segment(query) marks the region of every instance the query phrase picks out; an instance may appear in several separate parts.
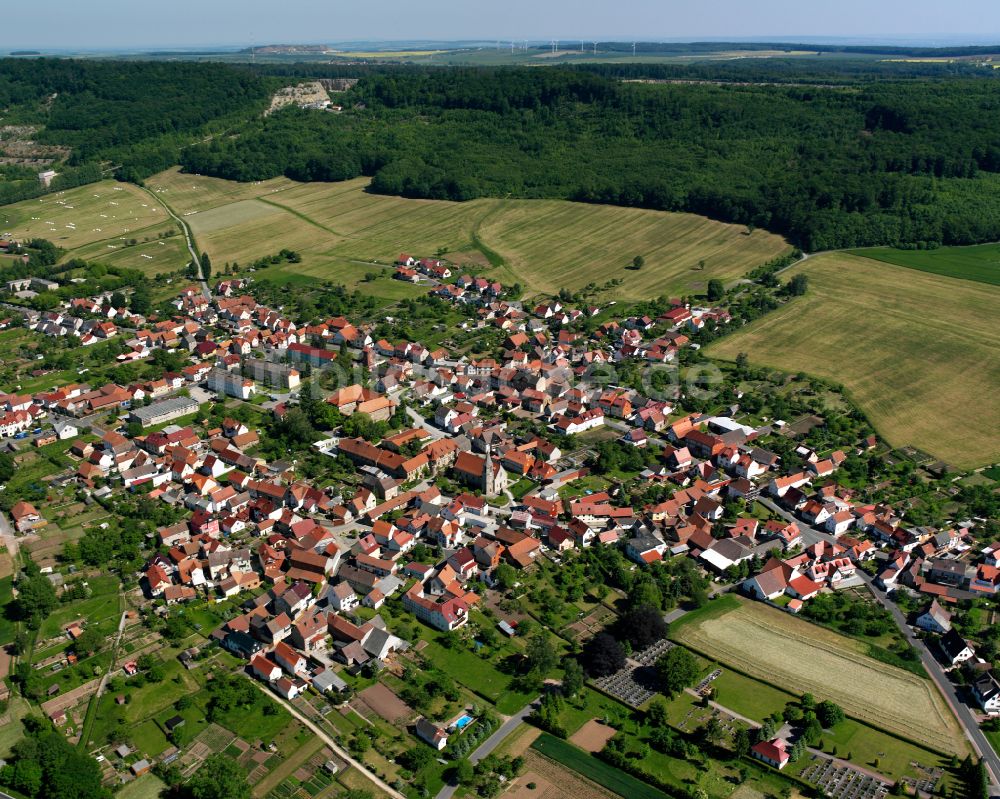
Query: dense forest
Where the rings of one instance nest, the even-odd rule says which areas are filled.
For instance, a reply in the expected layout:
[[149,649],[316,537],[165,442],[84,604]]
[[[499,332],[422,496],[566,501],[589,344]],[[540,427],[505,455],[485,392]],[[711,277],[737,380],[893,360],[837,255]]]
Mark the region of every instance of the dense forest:
[[[72,148],[53,190],[94,180],[103,172],[136,182],[179,161],[189,171],[246,181],[284,175],[303,181],[372,177],[371,191],[405,196],[462,200],[483,196],[557,198],[691,212],[780,232],[806,250],[879,244],[926,246],[1000,240],[1000,126],[1000,75],[972,64],[880,63],[874,59],[831,56],[680,65],[592,64],[566,68],[451,68],[386,65],[232,65],[187,62],[0,60],[0,102],[7,124],[36,125],[38,142]],[[265,118],[262,113],[272,90],[300,78],[359,76],[357,85],[338,100],[346,109],[340,114],[289,109]],[[0,203],[35,196],[43,190],[30,174],[0,181]]]
[[345,98],[342,115],[292,109],[251,123],[239,137],[197,145],[186,150],[181,161],[189,171],[247,181],[285,175],[298,180],[336,180],[370,174],[373,192],[461,200],[482,196],[550,197],[691,212],[778,231],[808,250],[876,244],[972,243],[1000,238],[1000,199],[995,191],[1000,163],[1000,82],[991,76],[866,81],[847,87],[625,83],[593,70],[536,69],[402,68],[370,71]]
[[[68,169],[60,168],[61,180],[52,188],[61,189],[98,179],[97,164],[118,168],[122,177],[131,178],[145,176],[177,163],[180,149],[195,139],[221,130],[251,115],[258,115],[266,106],[271,89],[282,81],[263,77],[245,69],[216,64],[161,62],[123,62],[47,59],[0,59],[0,108],[4,109],[4,125],[32,125],[40,128],[33,138],[40,143],[71,147]],[[9,202],[42,193],[36,180],[0,182],[0,202]]]

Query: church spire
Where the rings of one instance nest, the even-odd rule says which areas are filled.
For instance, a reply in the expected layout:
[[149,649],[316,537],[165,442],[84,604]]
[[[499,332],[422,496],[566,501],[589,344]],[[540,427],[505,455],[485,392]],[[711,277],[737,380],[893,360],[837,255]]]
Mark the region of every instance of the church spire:
[[487,497],[496,496],[495,475],[492,453],[492,441],[487,444],[485,456],[483,482],[483,487],[484,493]]

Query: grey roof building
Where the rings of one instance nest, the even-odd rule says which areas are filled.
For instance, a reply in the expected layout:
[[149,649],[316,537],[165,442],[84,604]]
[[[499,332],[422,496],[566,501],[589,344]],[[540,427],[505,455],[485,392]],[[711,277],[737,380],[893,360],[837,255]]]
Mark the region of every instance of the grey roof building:
[[158,425],[194,413],[198,410],[198,403],[190,397],[175,397],[152,403],[148,406],[135,408],[130,412],[130,419],[138,422],[144,427]]

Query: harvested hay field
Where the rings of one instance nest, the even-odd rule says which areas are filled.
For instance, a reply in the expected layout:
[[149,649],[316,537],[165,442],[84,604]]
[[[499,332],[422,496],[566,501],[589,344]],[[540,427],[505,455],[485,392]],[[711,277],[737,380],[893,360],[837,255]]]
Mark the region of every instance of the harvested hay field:
[[609,740],[616,734],[617,730],[610,726],[602,723],[595,719],[591,719],[569,738],[569,741],[584,750],[593,753],[601,751]]
[[162,205],[137,186],[106,180],[10,205],[0,207],[0,224],[17,239],[46,238],[65,250],[64,260],[75,258],[139,270],[149,275],[172,272],[183,268],[190,258],[179,226],[170,218]]
[[976,281],[994,285],[1000,285],[1000,245],[995,243],[969,246],[948,246],[930,250],[902,250],[890,247],[868,248],[853,251],[853,254],[880,261],[949,277]]
[[180,215],[193,211],[198,212],[230,203],[264,196],[297,185],[292,181],[282,178],[246,183],[205,178],[197,175],[182,174],[177,167],[148,178],[145,185]]
[[[509,267],[521,283],[532,287],[536,292],[555,293],[564,287],[573,290],[612,278],[623,278],[622,296],[639,300],[667,293],[702,293],[711,277],[729,281],[743,276],[747,271],[790,250],[788,244],[780,237],[758,229],[747,235],[744,226],[723,224],[697,215],[544,200],[507,200],[484,220],[478,232],[483,242],[506,258]],[[643,255],[646,264],[638,272],[627,268],[635,255]]]
[[16,239],[44,238],[65,249],[70,250],[98,242],[118,244],[131,238],[141,239],[144,230],[169,222],[169,218],[164,208],[140,188],[131,184],[107,180],[0,207],[0,224]]
[[679,641],[704,655],[797,694],[809,692],[819,699],[829,699],[841,705],[849,715],[935,750],[962,755],[967,752],[967,745],[960,728],[944,700],[930,681],[903,670],[879,662],[865,655],[863,644],[759,603],[741,601],[735,610],[679,627],[673,634]]
[[524,755],[541,733],[541,730],[536,727],[526,724],[522,724],[515,729],[512,733],[503,740],[499,747],[495,750],[496,754],[512,757]]
[[136,234],[136,244],[129,245],[122,241],[114,242],[99,241],[73,250],[72,256],[90,261],[99,261],[107,265],[139,270],[148,275],[173,272],[182,268],[190,258],[183,237],[173,222],[150,227]]
[[[936,275],[842,253],[834,253],[807,260],[781,276],[785,279],[799,271],[809,276],[808,293],[709,347],[707,354],[731,360],[744,351],[752,363],[793,372],[805,372],[842,383],[884,438],[895,446],[912,445],[964,470],[1000,460],[1000,427],[987,423],[1000,417],[1000,326],[1000,287]],[[953,421],[959,407],[973,432],[969,435],[955,435]]]
[[[757,229],[748,235],[745,228],[693,215],[567,202],[486,199],[458,202],[408,199],[367,193],[367,178],[335,183],[298,184],[282,179],[244,184],[180,173],[174,168],[151,178],[146,184],[190,224],[199,243],[217,263],[236,260],[242,263],[287,247],[301,252],[303,274],[357,286],[357,273],[370,270],[370,266],[344,275],[346,264],[389,264],[403,251],[422,258],[446,250],[457,264],[491,265],[485,272],[506,283],[520,282],[528,294],[553,293],[619,278],[623,284],[606,293],[609,298],[644,299],[661,294],[702,292],[710,278],[730,280],[790,249],[782,238]],[[640,270],[627,269],[635,255],[643,255],[646,265]]]

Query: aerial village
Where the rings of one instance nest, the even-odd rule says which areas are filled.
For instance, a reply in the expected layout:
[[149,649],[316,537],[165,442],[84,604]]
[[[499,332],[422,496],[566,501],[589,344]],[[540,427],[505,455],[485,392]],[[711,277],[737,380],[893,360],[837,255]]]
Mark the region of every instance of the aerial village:
[[[707,600],[730,592],[809,619],[810,607],[828,595],[868,590],[905,595],[910,630],[946,672],[968,668],[969,703],[982,718],[1000,713],[1000,683],[974,641],[961,634],[951,618],[1000,587],[1000,544],[980,539],[981,518],[958,518],[946,528],[909,524],[899,503],[873,501],[845,467],[884,445],[869,431],[811,444],[810,430],[823,422],[765,418],[742,405],[740,392],[704,411],[686,410],[684,385],[665,391],[593,378],[595,371],[630,364],[641,368],[679,365],[699,349],[699,333],[734,324],[729,308],[680,298],[665,300],[657,315],[618,315],[616,309],[552,298],[529,305],[509,298],[506,287],[440,260],[403,255],[394,266],[394,279],[428,285],[428,294],[463,313],[469,330],[493,330],[500,347],[479,356],[375,335],[376,324],[339,316],[311,322],[258,302],[249,276],[187,287],[174,296],[171,315],[148,318],[113,304],[108,294],[74,299],[51,311],[8,308],[5,322],[51,338],[75,337],[82,348],[117,339],[119,364],[148,363],[158,351],[179,355],[176,368],[144,382],[89,384],[87,377],[40,391],[0,393],[0,436],[11,453],[58,446],[71,463],[54,485],[79,491],[89,503],[139,496],[169,510],[173,519],[142,544],[143,567],[122,581],[133,586],[129,625],[146,616],[175,617],[189,607],[228,603],[228,619],[202,633],[211,646],[235,656],[249,678],[287,702],[318,695],[335,704],[349,700],[359,677],[404,673],[412,656],[436,665],[428,635],[458,635],[475,625],[477,641],[519,639],[531,614],[507,600],[536,573],[554,574],[588,550],[615,550],[632,571],[657,570],[687,560],[707,588]],[[451,744],[484,709],[464,702],[452,718],[417,717],[411,733],[435,754]],[[9,506],[14,540],[28,541],[46,528],[47,505],[22,499]],[[275,427],[298,425],[307,416],[317,433],[297,446],[263,447]],[[751,755],[779,769],[787,765],[791,743],[781,736],[760,740]],[[609,680],[608,692],[637,707],[634,682]],[[80,728],[79,713],[61,705],[49,715],[56,724]],[[299,467],[308,458],[328,465],[335,478],[315,479]],[[135,673],[137,660],[118,654],[114,669]],[[85,617],[64,629],[69,641],[84,634]],[[601,627],[596,624],[572,632],[582,644]],[[47,288],[21,281],[11,293]],[[58,563],[45,571],[62,582]]]

